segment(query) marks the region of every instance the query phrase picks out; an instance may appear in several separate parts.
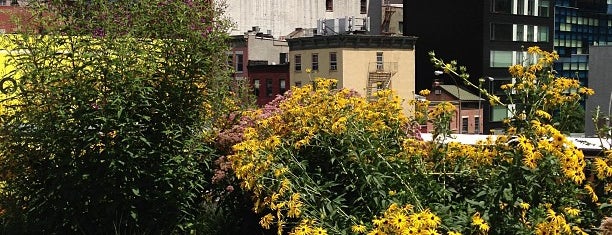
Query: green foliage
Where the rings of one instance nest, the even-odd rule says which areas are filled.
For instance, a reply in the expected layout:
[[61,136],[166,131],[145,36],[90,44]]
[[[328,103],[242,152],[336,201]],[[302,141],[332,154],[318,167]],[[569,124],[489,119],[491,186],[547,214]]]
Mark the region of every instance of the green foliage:
[[[455,62],[446,63],[432,55],[432,61],[437,68],[462,80],[464,84],[480,91],[494,105],[511,107],[512,117],[504,121],[507,134],[494,136],[470,145],[453,141],[449,124],[456,109],[451,103],[441,103],[432,108],[427,101],[414,101],[416,112],[413,121],[404,116],[399,105],[401,101],[389,91],[382,91],[377,101],[367,102],[349,91],[332,89],[334,80],[317,79],[312,85],[292,89],[288,95],[273,106],[246,114],[252,119],[241,132],[243,138],[234,145],[230,157],[231,167],[243,190],[253,194],[253,210],[259,213],[261,227],[294,234],[348,234],[352,233],[423,234],[445,233],[450,234],[548,234],[551,230],[565,234],[580,234],[593,233],[600,222],[610,211],[612,166],[612,150],[601,158],[589,159],[557,128],[560,124],[553,120],[551,112],[568,113],[586,96],[594,92],[574,79],[557,77],[552,72],[552,65],[558,56],[533,47],[528,49],[528,60],[521,64],[510,67],[509,72],[517,81],[501,86],[508,96],[502,99],[469,82],[466,70]],[[425,141],[410,133],[409,124],[423,119],[434,124],[431,141]]]
[[35,17],[35,28],[26,29],[21,35],[5,36],[20,90],[13,96],[18,105],[4,103],[14,114],[1,116],[0,143],[2,180],[6,182],[0,199],[5,229],[27,233],[76,233],[97,234],[168,233],[192,228],[197,222],[210,175],[206,170],[212,152],[203,139],[232,103],[223,57],[226,50],[225,20],[221,17],[222,9],[208,1],[78,1],[49,1],[31,6]]

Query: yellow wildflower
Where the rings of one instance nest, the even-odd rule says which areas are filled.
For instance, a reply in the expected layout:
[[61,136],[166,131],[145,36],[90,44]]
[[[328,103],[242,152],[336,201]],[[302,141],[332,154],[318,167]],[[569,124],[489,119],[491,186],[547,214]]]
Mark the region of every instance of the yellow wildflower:
[[320,227],[316,227],[312,232],[311,234],[316,235],[327,235],[327,231],[324,229]]
[[472,225],[476,227],[480,230],[484,232],[487,232],[489,229],[490,228],[488,224],[480,217],[480,213],[478,212],[472,216]]
[[537,116],[547,119],[551,119],[552,117],[548,112],[541,110],[537,110],[536,113]]
[[520,208],[524,210],[529,210],[530,206],[530,204],[524,202],[520,202],[519,205]]
[[419,94],[423,96],[427,96],[431,93],[430,92],[428,89],[424,89],[424,90],[419,91]]
[[396,213],[392,216],[391,221],[391,225],[395,226],[396,228],[401,230],[406,228],[408,225],[408,218],[402,213]]
[[353,225],[351,228],[352,232],[357,233],[365,233],[367,231],[367,227],[363,225],[359,224],[361,225]]
[[584,188],[591,197],[592,201],[592,202],[596,202],[598,201],[598,197],[595,193],[593,188],[588,184],[587,183],[584,187]]
[[268,229],[270,228],[270,225],[274,219],[274,215],[273,215],[270,213],[268,213],[268,214],[261,218],[261,219],[259,223],[263,228]]
[[567,214],[573,216],[578,216],[578,215],[580,212],[580,210],[576,208],[570,207],[565,207],[564,209]]

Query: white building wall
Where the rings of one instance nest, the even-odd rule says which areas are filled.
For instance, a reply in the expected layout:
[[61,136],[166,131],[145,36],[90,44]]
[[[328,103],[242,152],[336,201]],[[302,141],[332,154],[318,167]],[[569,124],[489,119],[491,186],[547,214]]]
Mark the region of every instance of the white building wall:
[[[367,0],[368,9],[367,14],[360,14],[360,0],[333,0],[333,12],[326,11],[326,0],[225,0],[227,4],[227,16],[231,18],[235,25],[230,34],[235,35],[242,34],[247,31],[252,29],[253,26],[260,26],[261,32],[266,33],[270,29],[272,35],[276,37],[284,36],[295,30],[295,28],[317,28],[317,20],[322,19],[342,18],[351,16],[362,18],[370,16],[372,22],[379,22],[371,24],[372,30],[375,33],[376,25],[380,24],[380,0]],[[377,9],[370,13],[370,9]]]
[[280,64],[280,53],[287,53],[288,57],[289,49],[288,45],[286,41],[280,41],[275,39],[258,37],[254,35],[248,35],[248,54],[249,60],[261,60],[268,61],[268,64]]

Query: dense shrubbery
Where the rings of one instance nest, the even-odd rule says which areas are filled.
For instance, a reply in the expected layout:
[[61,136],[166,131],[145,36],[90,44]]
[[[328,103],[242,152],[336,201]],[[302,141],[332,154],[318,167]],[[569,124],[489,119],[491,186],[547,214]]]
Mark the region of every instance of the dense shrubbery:
[[[218,8],[207,1],[50,1],[38,6],[37,27],[20,35],[4,36],[8,51],[18,86],[0,101],[0,167],[2,184],[0,212],[4,233],[117,233],[121,234],[162,233],[242,234],[247,233],[311,234],[484,234],[576,234],[592,233],[611,208],[612,151],[595,160],[586,159],[558,129],[567,125],[565,119],[552,117],[573,110],[583,97],[593,93],[573,79],[555,77],[550,67],[558,55],[529,47],[527,61],[508,70],[517,82],[503,86],[510,98],[502,100],[469,82],[465,69],[432,57],[435,66],[478,90],[494,104],[515,107],[504,134],[470,146],[453,142],[448,127],[455,106],[445,102],[430,111],[426,101],[414,101],[414,119],[401,110],[401,99],[391,91],[380,91],[372,102],[347,89],[336,90],[334,80],[318,79],[313,83],[290,91],[262,109],[240,112],[235,94],[231,93],[225,68],[225,24]],[[412,126],[424,121],[434,122],[434,141],[423,141]]]
[[[574,79],[554,77],[550,67],[558,55],[530,47],[526,63],[511,67],[509,71],[517,82],[503,86],[510,96],[508,102],[480,90],[494,105],[515,106],[513,118],[506,120],[506,134],[469,146],[453,142],[447,125],[455,107],[444,102],[429,112],[427,102],[415,101],[415,120],[405,117],[399,107],[400,99],[388,91],[379,92],[379,100],[371,103],[347,90],[333,90],[333,80],[319,80],[302,88],[294,88],[284,97],[265,109],[248,113],[249,122],[241,122],[242,140],[233,147],[234,153],[230,156],[231,166],[243,189],[253,194],[254,210],[261,215],[260,223],[263,227],[296,234],[346,234],[350,233],[389,234],[479,234],[483,233],[506,234],[594,233],[601,220],[610,213],[609,179],[611,170],[608,155],[593,161],[587,159],[557,128],[561,124],[552,121],[552,113],[563,113],[571,109],[586,95],[592,94],[592,90],[583,87]],[[435,124],[434,140],[427,143],[411,132],[410,123],[425,119]],[[446,63],[432,56],[435,66],[454,76],[461,78],[468,86],[479,89],[476,85],[469,83],[465,68],[458,68],[455,62]]]
[[11,100],[3,100],[6,110],[2,112],[0,130],[0,172],[4,184],[0,201],[4,228],[6,233],[67,233],[102,234],[163,233],[192,228],[202,217],[202,206],[211,175],[206,164],[213,150],[204,145],[206,135],[229,110],[224,107],[232,103],[224,57],[227,47],[226,24],[220,15],[221,9],[207,1],[89,1],[31,1],[36,28],[25,28],[21,35],[3,35],[4,48],[10,52],[9,62],[14,66],[18,89]]

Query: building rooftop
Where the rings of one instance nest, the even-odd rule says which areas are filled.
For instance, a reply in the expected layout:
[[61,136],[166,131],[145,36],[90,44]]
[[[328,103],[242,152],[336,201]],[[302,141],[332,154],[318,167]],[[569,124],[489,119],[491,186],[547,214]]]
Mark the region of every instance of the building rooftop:
[[291,50],[302,50],[326,48],[381,48],[404,49],[414,49],[417,37],[411,36],[394,36],[372,35],[350,34],[342,34],[340,35],[318,36],[287,39],[289,46]]
[[439,85],[440,89],[441,88],[453,96],[462,101],[485,101],[482,98],[458,86],[454,85]]

